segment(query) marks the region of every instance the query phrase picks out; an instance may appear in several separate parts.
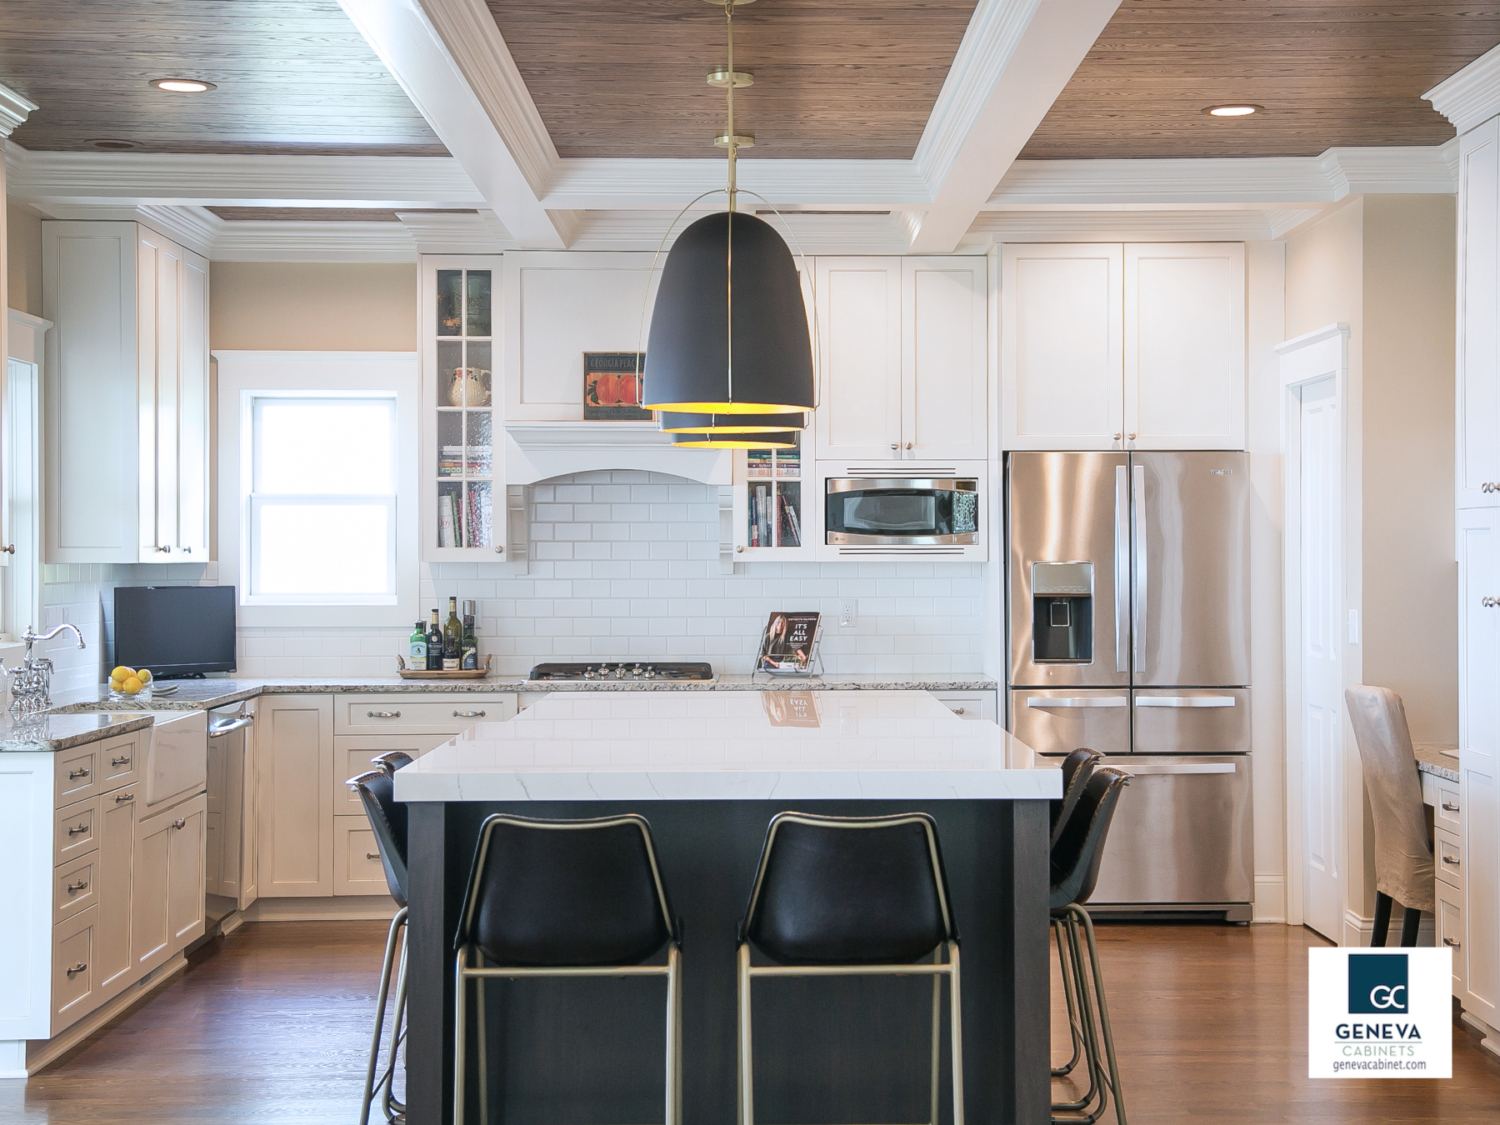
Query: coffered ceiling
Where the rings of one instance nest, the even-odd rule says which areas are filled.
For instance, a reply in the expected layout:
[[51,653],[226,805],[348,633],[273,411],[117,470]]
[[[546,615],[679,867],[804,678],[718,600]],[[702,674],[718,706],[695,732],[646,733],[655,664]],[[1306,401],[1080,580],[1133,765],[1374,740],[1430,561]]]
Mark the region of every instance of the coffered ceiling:
[[[1333,146],[1437,146],[1455,135],[1452,126],[1420,95],[1500,43],[1500,3],[1483,0],[1125,0],[1021,153],[1021,159],[1252,156],[1314,156]],[[1250,118],[1219,119],[1202,113],[1205,106],[1246,101],[1265,108]]]
[[[753,132],[757,144],[741,155],[748,158],[911,159],[976,6],[974,0],[768,0],[737,10],[734,20],[735,67],[753,72],[754,86],[736,92],[736,129]],[[724,93],[706,85],[705,75],[725,62],[725,21],[722,9],[694,0],[487,0],[488,6],[560,157],[703,157],[715,154],[710,142],[724,125]]]
[[[26,149],[93,151],[96,139],[128,142],[146,152],[194,153],[446,155],[444,147],[334,0],[3,0],[0,4],[0,81],[40,106],[11,138]],[[168,94],[147,85],[152,78],[189,76],[217,83],[217,89],[201,94]]]

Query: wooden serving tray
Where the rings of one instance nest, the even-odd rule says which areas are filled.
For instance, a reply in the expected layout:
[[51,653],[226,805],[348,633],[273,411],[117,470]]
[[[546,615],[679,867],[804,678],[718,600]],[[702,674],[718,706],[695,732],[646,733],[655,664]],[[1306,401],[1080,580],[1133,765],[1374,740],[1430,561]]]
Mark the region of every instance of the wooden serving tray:
[[453,681],[458,680],[478,680],[486,678],[490,672],[492,654],[486,654],[482,668],[471,670],[449,671],[412,670],[407,667],[403,656],[398,654],[398,674],[402,679],[413,680]]

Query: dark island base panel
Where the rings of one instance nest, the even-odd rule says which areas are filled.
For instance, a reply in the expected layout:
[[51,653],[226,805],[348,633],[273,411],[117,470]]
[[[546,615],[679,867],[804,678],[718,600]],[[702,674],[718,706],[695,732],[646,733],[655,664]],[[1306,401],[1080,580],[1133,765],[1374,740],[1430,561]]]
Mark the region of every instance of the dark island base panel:
[[[788,807],[777,802],[461,803],[411,805],[410,979],[407,1101],[409,1125],[452,1122],[453,940],[479,824],[493,811],[552,817],[595,817],[634,810],[649,818],[674,908],[683,920],[683,1118],[687,1125],[733,1125],[736,1119],[735,938],[768,820]],[[1042,1125],[1050,1121],[1046,805],[1043,801],[849,802],[797,802],[798,810],[852,816],[927,810],[937,821],[961,936],[966,1115],[971,1125]],[[488,982],[491,1121],[498,1125],[632,1125],[663,1119],[665,979]],[[928,1120],[931,978],[760,979],[755,984],[756,1118],[764,1123],[917,1122]],[[941,1121],[952,1122],[945,984]],[[468,1121],[478,1122],[477,1081],[470,1077]]]

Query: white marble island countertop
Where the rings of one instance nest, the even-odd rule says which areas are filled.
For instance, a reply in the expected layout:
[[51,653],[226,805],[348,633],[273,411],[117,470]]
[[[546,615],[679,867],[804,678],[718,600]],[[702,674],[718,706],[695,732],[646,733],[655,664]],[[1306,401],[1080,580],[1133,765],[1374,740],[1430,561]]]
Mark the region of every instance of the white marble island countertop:
[[505,723],[480,723],[397,772],[395,798],[407,802],[635,800],[811,800],[1054,799],[1061,796],[1061,776],[1057,769],[1037,768],[1034,752],[992,721],[961,719],[928,692],[904,690],[821,691],[795,692],[555,693]]

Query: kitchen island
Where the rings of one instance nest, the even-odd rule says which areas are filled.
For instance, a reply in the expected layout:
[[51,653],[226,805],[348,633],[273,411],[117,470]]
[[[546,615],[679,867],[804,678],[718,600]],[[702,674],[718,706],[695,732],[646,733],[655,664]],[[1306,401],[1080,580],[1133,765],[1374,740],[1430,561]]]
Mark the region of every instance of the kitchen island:
[[[638,811],[651,822],[665,881],[684,928],[684,1119],[697,1125],[731,1125],[735,1118],[735,936],[769,819],[784,809],[849,816],[926,810],[938,824],[964,957],[963,1007],[966,1116],[970,1121],[1038,1125],[1050,1120],[1048,1069],[1048,799],[1061,796],[1058,771],[1034,768],[1032,752],[992,722],[961,719],[925,691],[555,693],[506,723],[480,723],[397,773],[396,798],[409,803],[410,925],[407,1120],[413,1125],[451,1121],[453,940],[479,826],[494,811],[546,817],[588,817]],[[913,1121],[927,1118],[931,986],[922,978],[780,980],[756,998],[757,1116],[764,1121]],[[491,1120],[645,1121],[660,1114],[660,983],[642,980],[509,982],[488,992],[493,1066]]]

